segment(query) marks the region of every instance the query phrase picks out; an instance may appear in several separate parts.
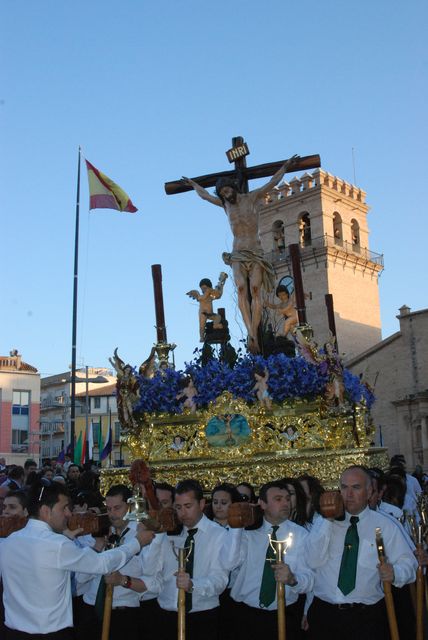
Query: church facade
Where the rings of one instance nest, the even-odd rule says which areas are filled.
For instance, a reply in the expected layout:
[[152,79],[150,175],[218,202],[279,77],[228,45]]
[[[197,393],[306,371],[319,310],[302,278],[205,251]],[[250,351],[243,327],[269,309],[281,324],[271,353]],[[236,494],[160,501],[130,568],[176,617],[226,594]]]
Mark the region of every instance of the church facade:
[[401,306],[398,317],[400,330],[380,342],[347,363],[348,368],[355,374],[363,376],[374,389],[376,400],[372,410],[373,419],[376,426],[376,444],[388,447],[390,455],[400,453],[404,455],[408,466],[408,472],[412,472],[417,464],[428,467],[428,309],[412,312],[408,306]]

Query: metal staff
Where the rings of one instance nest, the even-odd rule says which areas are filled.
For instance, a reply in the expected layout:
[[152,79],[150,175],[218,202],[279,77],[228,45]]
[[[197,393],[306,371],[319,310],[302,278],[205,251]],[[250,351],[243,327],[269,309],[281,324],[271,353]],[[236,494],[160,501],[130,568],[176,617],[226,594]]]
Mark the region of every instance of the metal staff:
[[104,604],[103,614],[102,629],[101,640],[109,640],[110,627],[111,621],[112,604],[113,598],[113,585],[107,583]]
[[[422,566],[418,563],[418,567],[416,577],[416,640],[423,640],[424,636],[423,622],[424,602],[424,575]],[[418,536],[416,544],[416,547],[419,552],[423,552],[422,526],[418,525]]]
[[[285,585],[278,580],[276,586],[277,608],[278,632],[278,640],[286,640],[286,628],[285,605]],[[275,554],[275,559],[276,563],[284,563],[284,556],[292,543],[292,534],[291,532],[285,540],[278,540],[272,539],[271,535],[268,533],[269,543]]]
[[[422,566],[419,563],[416,575],[416,589],[415,600],[416,626],[416,640],[423,640],[424,635],[423,628],[424,593],[424,575]],[[418,552],[422,553],[423,549],[423,536],[425,525],[423,524],[418,524],[415,516],[406,514],[406,518],[410,531],[412,539]],[[418,507],[421,517],[421,522],[423,522],[421,506],[419,503]],[[409,585],[414,588],[414,584]],[[413,589],[413,594],[415,593]]]
[[[397,622],[391,587],[390,583],[386,581],[383,581],[383,586],[386,606],[391,639],[392,640],[399,640],[399,635]],[[376,543],[379,561],[381,565],[386,564],[386,557],[382,533],[380,528],[376,528]]]
[[[177,640],[185,640],[186,632],[186,592],[182,587],[178,591],[177,611],[178,609],[177,628]],[[192,552],[193,544],[193,539],[188,547],[175,547],[172,540],[171,543],[174,554],[178,561],[178,567],[179,571],[185,570],[187,560]]]
[[[103,614],[101,640],[109,640],[113,595],[113,591],[114,587],[110,584],[106,584],[106,589],[105,594]],[[109,536],[109,541],[106,548],[113,548],[119,546],[121,538],[117,534],[113,534]],[[125,533],[129,530],[127,528],[124,533]]]

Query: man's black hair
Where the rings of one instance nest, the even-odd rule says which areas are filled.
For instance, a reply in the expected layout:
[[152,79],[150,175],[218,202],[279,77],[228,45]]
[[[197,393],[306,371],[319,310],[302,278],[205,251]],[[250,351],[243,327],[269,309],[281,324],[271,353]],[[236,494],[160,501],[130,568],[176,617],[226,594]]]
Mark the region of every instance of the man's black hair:
[[11,490],[6,494],[5,498],[16,498],[20,504],[23,509],[27,509],[28,510],[29,499],[25,491],[21,490]]
[[171,492],[172,498],[174,498],[175,491],[174,487],[170,484],[166,482],[156,482],[155,485],[155,490],[159,489]]
[[181,495],[185,493],[193,491],[194,493],[195,499],[199,501],[203,499],[203,490],[201,484],[197,480],[191,479],[188,479],[181,481],[176,485],[175,490],[175,495]]
[[390,475],[386,474],[383,479],[383,486],[382,501],[396,506],[401,509],[403,508],[406,491],[406,486],[402,479],[394,475]]
[[64,496],[69,497],[69,493],[64,484],[54,482],[48,484],[41,481],[32,486],[28,495],[29,501],[28,508],[29,516],[31,517],[38,518],[41,506],[45,505],[52,509],[59,500],[60,496]]
[[25,475],[24,468],[21,466],[15,466],[9,471],[8,476],[8,478],[12,480],[18,480],[24,477]]
[[24,464],[24,468],[26,471],[29,467],[34,466],[37,468],[37,464],[35,460],[31,459],[27,459]]
[[101,511],[105,508],[101,497],[99,493],[88,490],[79,490],[73,497],[73,505],[77,505],[82,507],[86,503],[88,508],[98,507]]
[[243,501],[241,495],[233,484],[229,483],[220,483],[215,486],[211,493],[212,499],[216,492],[222,491],[228,493],[231,499],[232,503],[239,502]]
[[74,463],[70,465],[69,466],[67,470],[67,476],[71,468],[76,467],[80,470],[79,471],[80,473],[81,469],[79,465]]
[[395,454],[390,460],[390,467],[395,467],[400,466],[404,468],[405,470],[406,466],[406,462],[405,458],[403,454]]
[[264,484],[260,489],[259,494],[259,499],[263,501],[263,502],[267,502],[267,494],[270,488],[274,488],[284,490],[289,494],[288,488],[282,480],[275,480]]
[[121,496],[123,501],[127,502],[128,499],[132,497],[132,492],[129,487],[123,484],[118,484],[110,487],[110,488],[104,497],[110,497]]

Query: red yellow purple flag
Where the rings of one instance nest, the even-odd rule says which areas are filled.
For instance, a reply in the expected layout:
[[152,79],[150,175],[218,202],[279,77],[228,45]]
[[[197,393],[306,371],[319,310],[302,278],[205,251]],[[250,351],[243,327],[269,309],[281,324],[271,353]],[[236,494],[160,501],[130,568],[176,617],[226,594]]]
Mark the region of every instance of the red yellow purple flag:
[[90,209],[104,208],[113,209],[124,212],[134,213],[138,211],[124,190],[104,174],[93,166],[91,163],[86,160],[88,175],[90,198]]

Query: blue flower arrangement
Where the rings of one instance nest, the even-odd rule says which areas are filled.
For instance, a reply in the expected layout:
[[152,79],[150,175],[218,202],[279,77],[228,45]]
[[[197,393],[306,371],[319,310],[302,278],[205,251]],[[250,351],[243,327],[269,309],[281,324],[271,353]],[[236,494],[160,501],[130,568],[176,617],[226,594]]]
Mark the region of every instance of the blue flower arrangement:
[[[137,375],[140,391],[140,400],[134,408],[135,413],[162,413],[179,414],[183,412],[184,399],[179,397],[185,383],[186,378],[191,377],[198,392],[194,399],[198,409],[204,409],[225,391],[229,391],[235,398],[240,398],[251,404],[256,402],[254,370],[259,369],[266,369],[269,375],[268,384],[269,394],[274,402],[281,403],[289,399],[297,398],[311,400],[323,394],[328,380],[328,374],[317,364],[312,364],[302,357],[289,358],[283,354],[270,355],[267,359],[260,356],[246,355],[239,358],[233,369],[227,364],[214,358],[202,367],[198,358],[187,364],[182,372],[169,369],[155,374],[153,378],[146,378]],[[348,400],[357,404],[364,402],[369,409],[374,401],[374,396],[370,389],[349,371],[344,369],[344,383]]]

